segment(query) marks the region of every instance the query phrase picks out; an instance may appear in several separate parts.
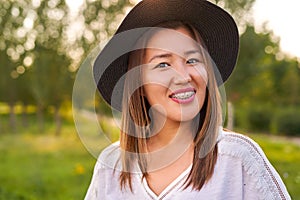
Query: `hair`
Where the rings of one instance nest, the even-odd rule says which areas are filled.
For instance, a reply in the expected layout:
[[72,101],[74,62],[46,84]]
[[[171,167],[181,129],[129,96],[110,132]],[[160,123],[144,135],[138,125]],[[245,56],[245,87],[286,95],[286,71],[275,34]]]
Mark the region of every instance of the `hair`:
[[[137,162],[143,174],[143,178],[148,177],[147,166],[147,161],[143,154],[147,152],[147,139],[149,132],[149,126],[151,122],[149,115],[149,110],[150,106],[144,94],[141,77],[142,72],[140,67],[135,70],[135,66],[140,66],[143,62],[143,57],[145,53],[145,49],[139,49],[131,52],[129,56],[128,65],[128,72],[130,69],[135,78],[126,77],[124,88],[124,92],[122,106],[122,116],[120,141],[122,169],[119,178],[121,190],[127,186],[132,190],[131,173],[133,169],[133,163]],[[194,150],[193,164],[191,170],[185,183],[185,188],[192,186],[193,189],[200,190],[212,177],[217,158],[217,150],[218,152],[217,140],[219,129],[222,122],[221,109],[221,100],[214,72],[214,65],[207,51],[203,50],[202,52],[208,76],[208,82],[206,88],[206,95],[204,103],[198,114],[193,121],[197,129],[193,140]],[[191,34],[194,40],[206,49],[205,45],[198,31],[190,24],[179,21],[169,21],[157,25],[157,27],[175,29],[182,27],[187,29]],[[150,37],[142,37],[142,40],[145,44]]]

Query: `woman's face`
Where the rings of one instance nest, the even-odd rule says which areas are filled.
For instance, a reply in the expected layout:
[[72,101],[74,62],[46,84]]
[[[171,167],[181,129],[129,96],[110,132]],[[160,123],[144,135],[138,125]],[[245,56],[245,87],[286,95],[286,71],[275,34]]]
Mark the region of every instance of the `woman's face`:
[[203,105],[206,93],[206,86],[208,81],[208,77],[200,48],[196,41],[192,37],[189,31],[184,28],[179,28],[175,30],[170,30],[164,29],[157,32],[151,37],[147,44],[147,48],[143,60],[144,65],[142,69],[145,96],[150,104],[154,108],[155,112],[166,117],[166,119],[178,122],[188,121],[193,119],[199,112]]

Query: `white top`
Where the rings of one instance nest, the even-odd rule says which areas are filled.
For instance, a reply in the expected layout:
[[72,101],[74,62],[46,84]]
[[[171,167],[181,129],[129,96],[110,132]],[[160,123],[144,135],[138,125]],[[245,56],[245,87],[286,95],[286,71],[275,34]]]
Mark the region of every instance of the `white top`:
[[236,133],[221,130],[218,139],[218,156],[213,175],[209,182],[204,185],[200,191],[192,190],[191,186],[184,190],[182,186],[186,179],[190,171],[192,166],[187,169],[179,176],[158,196],[149,188],[146,179],[141,179],[142,173],[133,173],[132,178],[133,193],[128,188],[121,190],[119,183],[119,170],[114,170],[111,166],[117,166],[120,150],[119,143],[115,143],[106,148],[101,154],[95,166],[91,183],[86,195],[85,200],[174,200],[206,199],[213,200],[253,200],[260,199],[264,200],[291,199],[280,177],[268,160],[260,147],[254,141],[247,137]]

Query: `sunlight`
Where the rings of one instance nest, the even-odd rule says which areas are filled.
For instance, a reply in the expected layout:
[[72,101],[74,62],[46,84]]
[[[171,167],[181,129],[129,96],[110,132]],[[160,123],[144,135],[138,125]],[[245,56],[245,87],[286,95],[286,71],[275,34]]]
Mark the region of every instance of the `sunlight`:
[[84,0],[65,0],[71,11],[72,10],[76,10],[82,5]]
[[[280,0],[276,1],[270,0],[256,0],[256,2],[253,9],[254,13],[254,18],[255,24],[258,28],[263,26],[267,22],[266,26],[268,29],[273,31],[275,35],[280,37],[280,45],[282,50],[291,56],[295,56],[300,57],[300,48],[298,44],[300,44],[300,27],[297,22],[300,17],[300,12],[297,11],[300,6],[300,1],[294,0]],[[78,10],[79,7],[83,5],[84,0],[65,0],[71,10],[74,11]],[[128,0],[134,5],[140,2],[142,0]],[[32,0],[35,2],[41,2],[38,0]],[[14,15],[17,15],[17,11],[15,11]],[[128,7],[128,12],[130,9]]]
[[280,0],[276,1],[270,0],[257,0],[254,7],[254,11],[255,23],[258,26],[262,26],[267,20],[267,28],[273,30],[274,34],[280,37],[280,45],[282,50],[292,56],[300,57],[300,46],[299,48],[300,41],[300,28],[298,20],[300,18],[300,14],[298,10],[300,6],[300,1],[294,0]]
[[139,2],[143,0],[130,0],[130,3],[135,4],[139,3]]

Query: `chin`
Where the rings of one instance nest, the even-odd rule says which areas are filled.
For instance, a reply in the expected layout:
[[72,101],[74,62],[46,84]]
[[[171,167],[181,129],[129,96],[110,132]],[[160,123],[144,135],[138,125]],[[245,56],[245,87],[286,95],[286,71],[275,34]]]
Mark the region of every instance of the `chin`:
[[169,115],[170,117],[169,118],[174,121],[183,122],[187,122],[192,120],[196,117],[199,112],[195,112],[195,110],[192,112],[188,112],[180,113],[176,114],[172,113],[171,116]]

